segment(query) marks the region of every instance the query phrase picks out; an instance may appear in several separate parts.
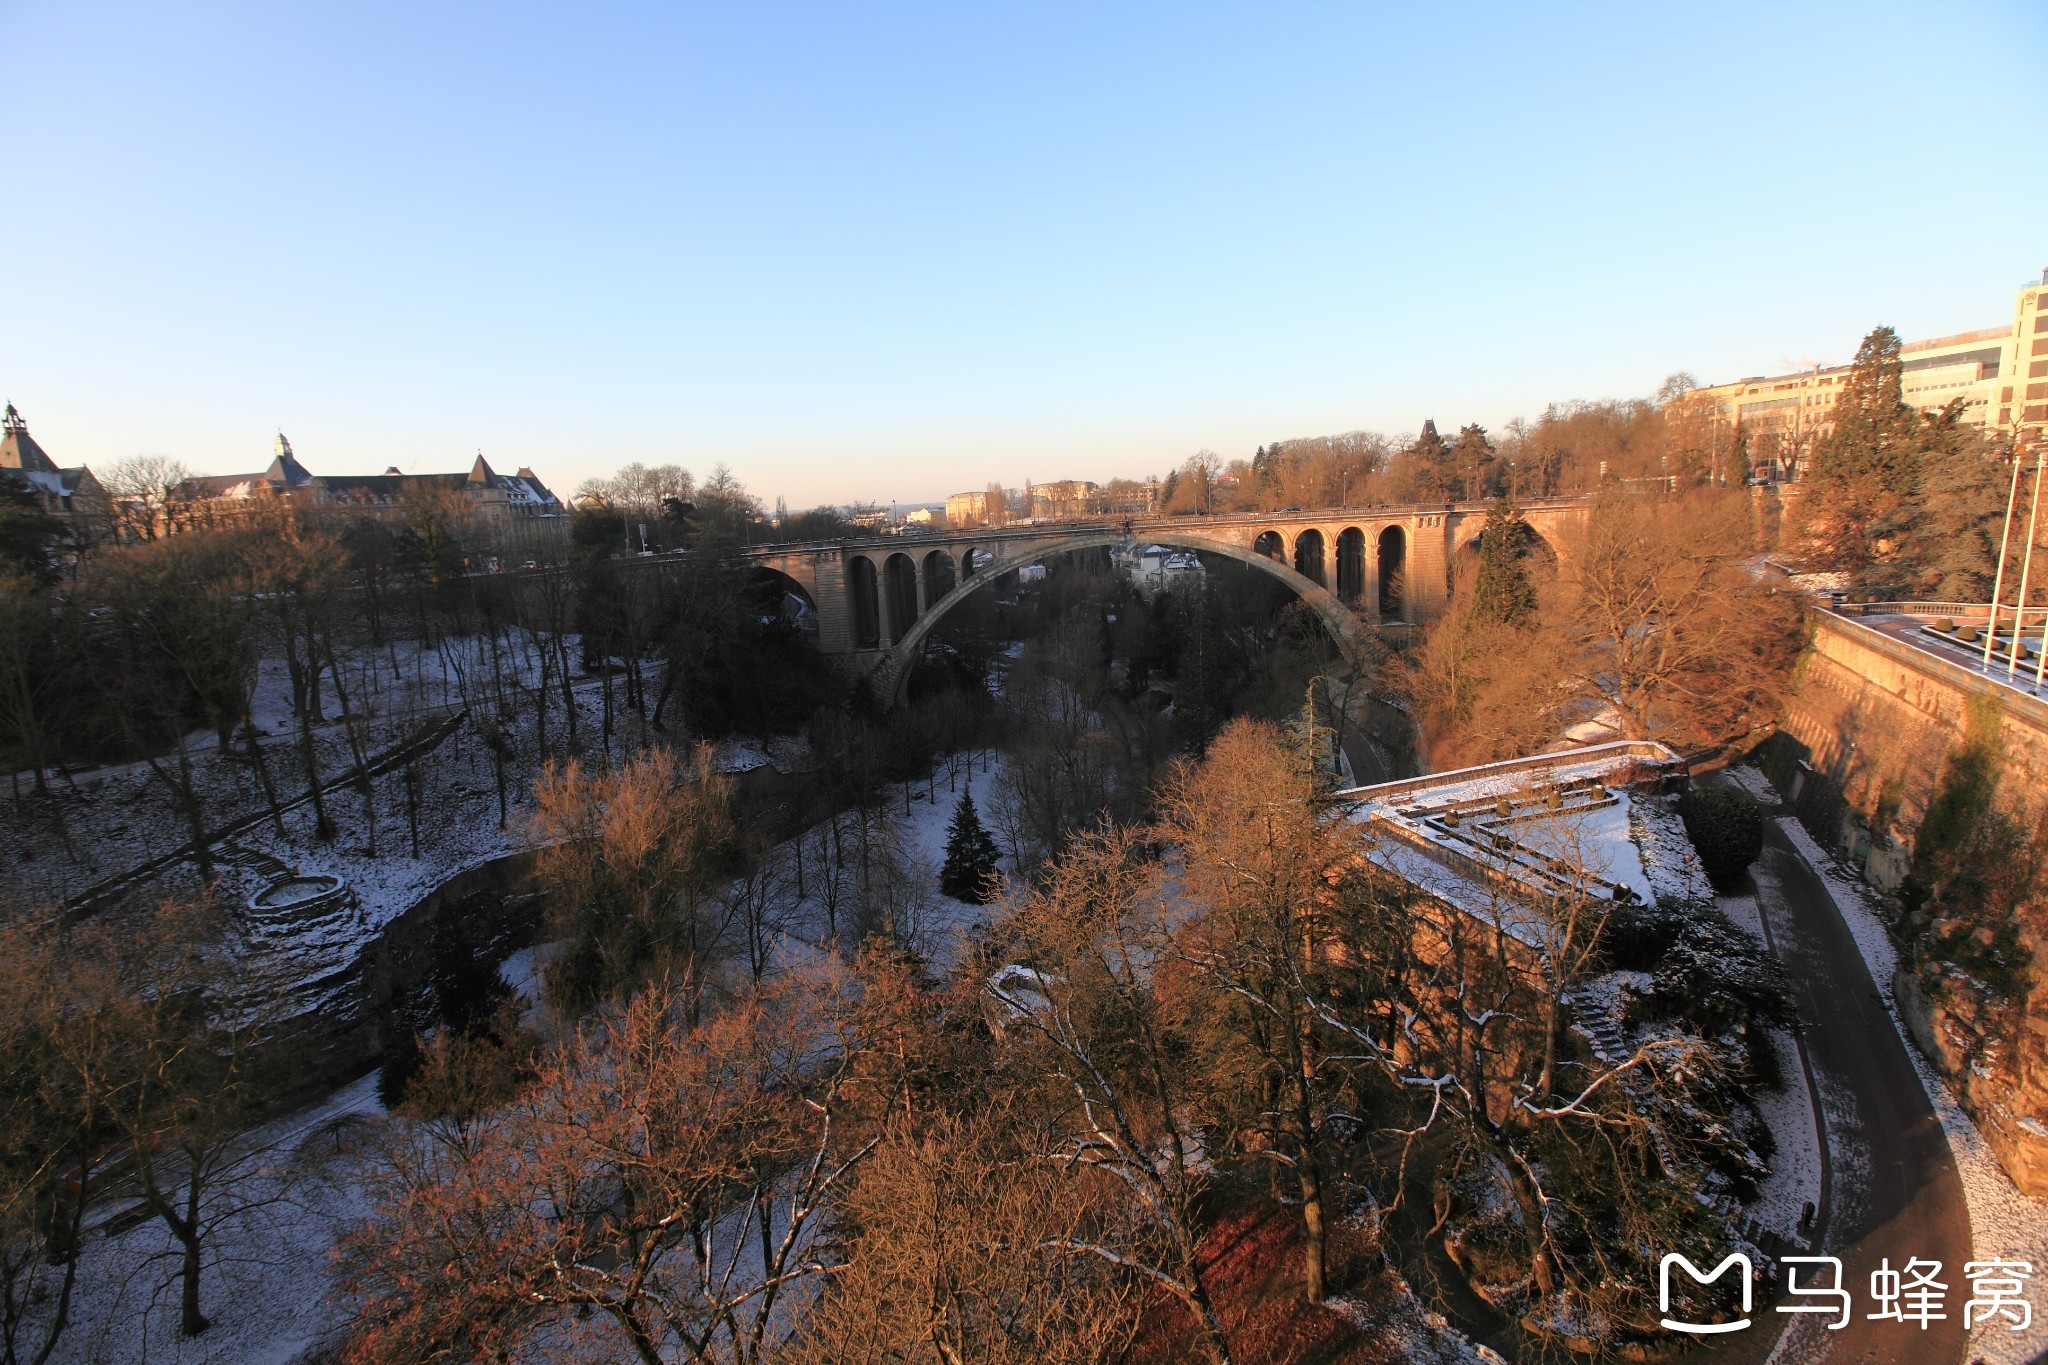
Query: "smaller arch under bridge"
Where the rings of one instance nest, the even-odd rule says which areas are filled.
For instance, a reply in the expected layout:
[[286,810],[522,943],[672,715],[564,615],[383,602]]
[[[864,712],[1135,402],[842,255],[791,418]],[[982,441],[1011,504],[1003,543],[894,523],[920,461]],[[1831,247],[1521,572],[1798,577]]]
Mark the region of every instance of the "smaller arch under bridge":
[[[872,680],[881,698],[893,700],[932,627],[968,595],[1025,566],[1071,551],[1133,543],[1202,551],[1237,560],[1283,581],[1319,616],[1354,667],[1370,663],[1382,654],[1375,635],[1380,628],[1427,624],[1443,611],[1460,557],[1472,555],[1492,504],[1483,502],[1192,517],[1075,520],[912,536],[827,541],[756,547],[746,557],[799,588],[818,615],[818,646]],[[1521,507],[1524,518],[1550,556],[1562,558],[1587,515],[1587,499],[1542,500]]]

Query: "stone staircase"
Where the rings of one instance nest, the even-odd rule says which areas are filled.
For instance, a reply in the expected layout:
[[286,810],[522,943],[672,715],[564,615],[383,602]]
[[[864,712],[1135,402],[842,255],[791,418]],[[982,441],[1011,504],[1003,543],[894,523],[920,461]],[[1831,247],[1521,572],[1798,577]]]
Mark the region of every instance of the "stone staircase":
[[296,875],[295,869],[271,855],[224,841],[213,849],[213,861],[220,866],[232,867],[255,872],[271,882],[286,880]]
[[302,936],[305,932],[351,921],[357,908],[356,898],[344,879],[326,874],[304,874],[271,854],[225,842],[215,849],[215,861],[220,865],[250,871],[263,878],[268,885],[247,901],[244,910],[248,926],[261,932]]
[[[1565,999],[1571,1010],[1573,1031],[1584,1039],[1597,1060],[1607,1067],[1620,1066],[1636,1051],[1622,1032],[1618,1021],[1583,993],[1576,992]],[[1681,1167],[1659,1124],[1649,1123],[1648,1130],[1660,1165],[1667,1176],[1676,1178]],[[1639,1114],[1649,1110],[1653,1098],[1638,1073],[1632,1071],[1619,1078],[1619,1084]]]

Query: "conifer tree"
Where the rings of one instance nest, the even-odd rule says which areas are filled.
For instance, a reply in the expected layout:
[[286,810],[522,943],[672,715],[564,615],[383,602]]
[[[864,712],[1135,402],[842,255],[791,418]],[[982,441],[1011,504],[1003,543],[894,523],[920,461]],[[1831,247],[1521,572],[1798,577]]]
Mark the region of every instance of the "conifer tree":
[[1525,565],[1531,529],[1509,500],[1502,499],[1494,503],[1480,537],[1480,561],[1474,584],[1472,615],[1476,621],[1518,626],[1532,622],[1537,608],[1536,590]]
[[1219,655],[1222,645],[1209,591],[1206,585],[1188,606],[1188,632],[1174,681],[1173,734],[1182,752],[1199,755],[1223,721]]
[[1488,438],[1484,428],[1476,424],[1469,424],[1461,428],[1456,442],[1446,454],[1446,498],[1476,499],[1487,496],[1495,482],[1495,468],[1497,453]]
[[946,856],[940,875],[940,891],[951,898],[973,904],[986,904],[996,896],[999,852],[996,843],[981,822],[969,792],[963,792],[950,825]]
[[1878,327],[1865,337],[1832,410],[1833,428],[1814,451],[1808,532],[1827,567],[1859,573],[1888,552],[1921,489],[1921,418],[1903,399],[1900,341],[1891,327]]

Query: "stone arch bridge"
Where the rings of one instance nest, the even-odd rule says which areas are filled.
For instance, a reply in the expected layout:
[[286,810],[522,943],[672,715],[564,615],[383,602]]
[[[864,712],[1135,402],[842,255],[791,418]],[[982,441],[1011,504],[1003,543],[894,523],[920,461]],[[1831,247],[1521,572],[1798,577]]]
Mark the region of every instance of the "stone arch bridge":
[[[818,619],[818,645],[825,654],[845,658],[892,700],[932,627],[967,596],[1028,565],[1071,551],[1127,544],[1156,544],[1226,556],[1280,579],[1317,613],[1355,667],[1381,656],[1376,631],[1425,624],[1442,613],[1460,557],[1474,555],[1490,502],[1186,517],[1106,518],[1025,524],[929,535],[825,541],[757,547],[746,552],[748,560],[782,578],[809,601]],[[1588,509],[1585,499],[1552,499],[1525,504],[1520,510],[1539,540],[1538,552],[1563,558]]]

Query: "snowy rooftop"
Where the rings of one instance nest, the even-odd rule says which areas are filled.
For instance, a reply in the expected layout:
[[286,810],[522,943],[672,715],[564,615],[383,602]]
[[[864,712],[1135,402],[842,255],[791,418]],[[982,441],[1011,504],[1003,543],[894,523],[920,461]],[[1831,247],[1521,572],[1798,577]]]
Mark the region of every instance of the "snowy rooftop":
[[1645,798],[1648,788],[1684,770],[1682,760],[1665,745],[1621,740],[1345,791],[1358,819],[1371,822],[1385,837],[1373,859],[1419,888],[1461,908],[1502,910],[1503,899],[1534,907],[1561,897],[1580,895],[1626,904],[1706,894],[1671,814]]

